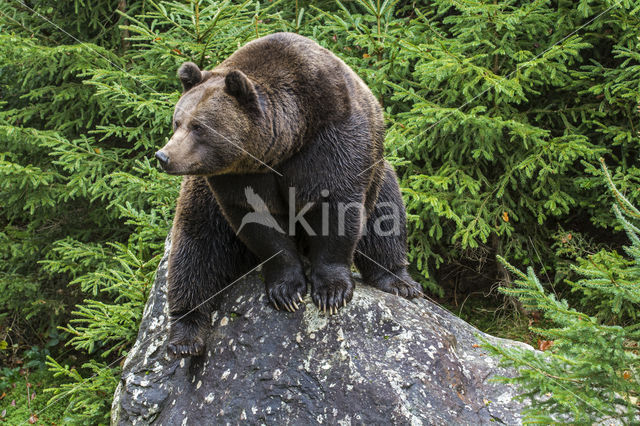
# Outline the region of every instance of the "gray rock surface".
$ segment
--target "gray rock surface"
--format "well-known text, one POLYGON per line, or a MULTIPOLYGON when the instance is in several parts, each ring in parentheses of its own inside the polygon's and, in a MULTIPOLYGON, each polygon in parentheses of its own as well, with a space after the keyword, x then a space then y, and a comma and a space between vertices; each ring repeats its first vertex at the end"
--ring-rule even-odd
POLYGON ((513 401, 516 390, 513 386, 491 381, 491 376, 514 374, 497 366, 497 361, 480 348, 476 335, 510 345, 526 345, 486 335, 445 310, 426 300, 410 301, 358 284, 352 302, 335 316, 321 315, 307 296, 305 306, 295 313, 276 311, 267 305, 261 278, 254 273, 237 282, 221 295, 222 310, 212 314, 213 327, 207 342, 206 354, 195 359, 173 360, 167 356, 168 317, 166 294, 167 247, 145 310, 138 337, 124 364, 122 379, 115 393, 112 409, 112 424, 204 425, 209 424, 390 424, 472 424, 491 423, 520 424, 522 404, 513 401))

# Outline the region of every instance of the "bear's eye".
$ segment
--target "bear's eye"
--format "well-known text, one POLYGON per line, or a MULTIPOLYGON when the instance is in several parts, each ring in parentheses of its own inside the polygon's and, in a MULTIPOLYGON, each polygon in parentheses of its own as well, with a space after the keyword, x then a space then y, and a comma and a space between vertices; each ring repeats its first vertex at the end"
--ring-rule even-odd
POLYGON ((181 121, 176 120, 174 124, 176 129, 179 128, 181 123, 179 122, 181 121))
POLYGON ((200 124, 196 123, 195 123, 191 125, 191 127, 192 131, 196 132, 200 132, 198 131, 202 130, 202 126, 200 124))

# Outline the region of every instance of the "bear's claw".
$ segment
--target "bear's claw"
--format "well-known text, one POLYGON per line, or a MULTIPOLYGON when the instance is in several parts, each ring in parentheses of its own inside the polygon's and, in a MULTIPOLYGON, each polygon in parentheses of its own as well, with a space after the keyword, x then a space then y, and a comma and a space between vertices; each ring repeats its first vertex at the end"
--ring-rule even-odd
POLYGON ((298 310, 299 306, 296 300, 298 300, 303 304, 302 294, 306 293, 306 281, 302 280, 284 280, 274 284, 267 285, 267 298, 277 311, 281 307, 282 307, 289 312, 294 312, 298 310))
MULTIPOLYGON (((333 299, 333 303, 327 303, 327 298, 325 295, 324 297, 319 294, 313 293, 312 298, 314 299, 314 303, 317 307, 319 311, 323 312, 325 314, 329 313, 329 315, 337 314, 340 307, 346 307, 348 301, 346 296, 342 295, 338 296, 334 295, 333 299), (339 302, 341 298, 342 302, 339 302)), ((348 297, 350 301, 352 296, 352 292, 348 297)))
POLYGON ((420 285, 411 279, 410 278, 402 279, 394 276, 392 279, 384 280, 374 283, 374 286, 383 291, 403 297, 407 299, 419 298, 424 296, 420 285))
POLYGON ((200 355, 203 353, 205 345, 201 338, 196 338, 190 342, 186 341, 171 343, 168 346, 167 350, 172 356, 180 358, 200 355))

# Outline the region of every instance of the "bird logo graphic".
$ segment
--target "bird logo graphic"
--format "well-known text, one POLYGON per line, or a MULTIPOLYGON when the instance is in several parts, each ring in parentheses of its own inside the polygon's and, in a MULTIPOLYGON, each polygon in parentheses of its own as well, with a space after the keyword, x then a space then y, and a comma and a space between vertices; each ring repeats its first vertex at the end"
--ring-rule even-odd
POLYGON ((285 233, 276 220, 270 213, 266 204, 262 198, 257 194, 254 191, 251 187, 245 187, 245 194, 248 204, 255 210, 246 214, 242 219, 241 224, 237 231, 238 235, 244 226, 250 223, 259 224, 274 229, 283 234, 285 233))

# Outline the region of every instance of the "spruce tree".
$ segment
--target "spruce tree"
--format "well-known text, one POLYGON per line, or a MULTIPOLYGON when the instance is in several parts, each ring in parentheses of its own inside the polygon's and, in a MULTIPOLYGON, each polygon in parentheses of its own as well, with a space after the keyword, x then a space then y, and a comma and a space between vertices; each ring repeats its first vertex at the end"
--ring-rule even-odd
POLYGON ((526 411, 528 421, 536 423, 552 423, 569 420, 578 424, 619 420, 627 424, 637 423, 640 392, 640 357, 638 353, 640 342, 640 330, 638 319, 640 312, 640 212, 616 186, 603 163, 604 174, 617 203, 613 207, 614 216, 624 228, 631 243, 624 247, 622 253, 612 250, 603 250, 580 259, 573 269, 582 278, 568 283, 582 298, 573 308, 566 300, 560 300, 543 286, 531 267, 524 274, 501 259, 517 277, 514 288, 501 288, 503 292, 520 299, 527 308, 542 311, 545 317, 553 322, 554 328, 535 328, 536 332, 547 338, 550 346, 544 353, 496 346, 486 342, 493 353, 501 356, 503 364, 518 368, 519 377, 504 380, 519 384, 523 392, 520 397, 533 401, 533 406, 526 411))

